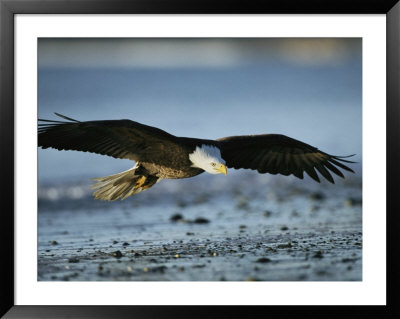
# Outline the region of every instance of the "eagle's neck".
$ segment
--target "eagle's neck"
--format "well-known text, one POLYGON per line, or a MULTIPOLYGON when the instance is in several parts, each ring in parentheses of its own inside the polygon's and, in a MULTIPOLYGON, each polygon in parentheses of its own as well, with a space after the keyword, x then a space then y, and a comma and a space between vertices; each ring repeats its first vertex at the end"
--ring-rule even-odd
POLYGON ((192 167, 200 168, 215 175, 215 171, 212 168, 211 163, 216 163, 225 164, 225 162, 222 158, 220 149, 215 146, 202 144, 201 147, 197 146, 193 153, 189 153, 189 158, 192 163, 192 167))

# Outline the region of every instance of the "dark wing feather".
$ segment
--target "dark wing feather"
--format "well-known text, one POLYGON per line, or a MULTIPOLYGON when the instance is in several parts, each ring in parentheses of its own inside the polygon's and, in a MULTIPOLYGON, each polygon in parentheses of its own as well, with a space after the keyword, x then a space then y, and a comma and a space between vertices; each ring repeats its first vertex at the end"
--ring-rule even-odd
POLYGON ((61 150, 73 150, 96 153, 109 156, 137 161, 145 161, 154 163, 165 158, 165 152, 179 152, 180 148, 176 141, 176 137, 168 133, 157 128, 145 125, 129 120, 113 120, 80 122, 56 113, 56 114, 68 121, 55 121, 39 119, 38 138, 38 145, 44 149, 49 147, 61 150))
POLYGON ((261 173, 280 174, 288 176, 292 174, 302 180, 304 171, 316 181, 320 182, 317 171, 330 182, 334 183, 331 172, 343 178, 343 174, 337 167, 354 173, 354 171, 342 163, 355 163, 339 156, 335 156, 325 153, 310 145, 283 135, 273 134, 267 134, 263 135, 235 136, 222 138, 217 140, 221 149, 222 157, 225 160, 228 167, 238 169, 245 168, 257 170, 261 173))

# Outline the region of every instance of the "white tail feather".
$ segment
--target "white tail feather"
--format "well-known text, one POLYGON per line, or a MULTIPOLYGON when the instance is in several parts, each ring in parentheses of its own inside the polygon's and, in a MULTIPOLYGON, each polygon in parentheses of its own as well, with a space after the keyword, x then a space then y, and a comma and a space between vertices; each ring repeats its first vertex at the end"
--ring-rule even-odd
POLYGON ((92 179, 98 181, 91 188, 96 190, 93 194, 96 199, 112 201, 119 199, 123 200, 128 197, 136 194, 152 186, 155 183, 147 183, 148 177, 139 174, 135 176, 136 167, 132 168, 132 169, 116 174, 108 176, 92 179))

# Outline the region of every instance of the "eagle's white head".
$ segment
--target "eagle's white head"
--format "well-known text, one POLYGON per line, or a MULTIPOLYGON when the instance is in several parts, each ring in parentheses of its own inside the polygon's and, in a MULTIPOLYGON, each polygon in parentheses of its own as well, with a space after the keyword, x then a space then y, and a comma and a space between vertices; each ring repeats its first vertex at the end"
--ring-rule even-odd
POLYGON ((189 154, 189 158, 192 163, 192 167, 200 168, 211 174, 217 174, 222 173, 226 175, 227 173, 227 169, 225 165, 226 162, 222 159, 220 149, 214 146, 206 145, 203 144, 201 147, 197 147, 193 153, 189 154))

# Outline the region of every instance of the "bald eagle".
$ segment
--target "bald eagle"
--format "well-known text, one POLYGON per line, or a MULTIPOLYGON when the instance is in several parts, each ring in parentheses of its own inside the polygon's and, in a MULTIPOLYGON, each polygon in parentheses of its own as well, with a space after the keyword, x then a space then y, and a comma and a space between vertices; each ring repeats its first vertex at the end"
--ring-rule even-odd
POLYGON ((72 150, 95 153, 135 161, 135 166, 128 170, 117 174, 93 179, 98 182, 91 187, 96 190, 93 195, 96 199, 112 201, 129 197, 149 188, 162 179, 176 179, 192 177, 205 172, 212 174, 227 174, 227 167, 238 169, 242 168, 256 170, 260 173, 281 174, 287 176, 292 174, 301 180, 305 171, 314 181, 321 182, 315 169, 330 182, 334 183, 330 171, 343 178, 345 177, 337 167, 355 173, 342 163, 355 163, 344 158, 349 156, 335 156, 325 153, 310 145, 286 136, 277 134, 270 134, 226 137, 215 140, 181 137, 174 136, 160 129, 129 120, 78 121, 57 113, 55 114, 67 121, 60 121, 39 119, 38 138, 38 146, 45 149, 50 147, 59 150, 72 150))

